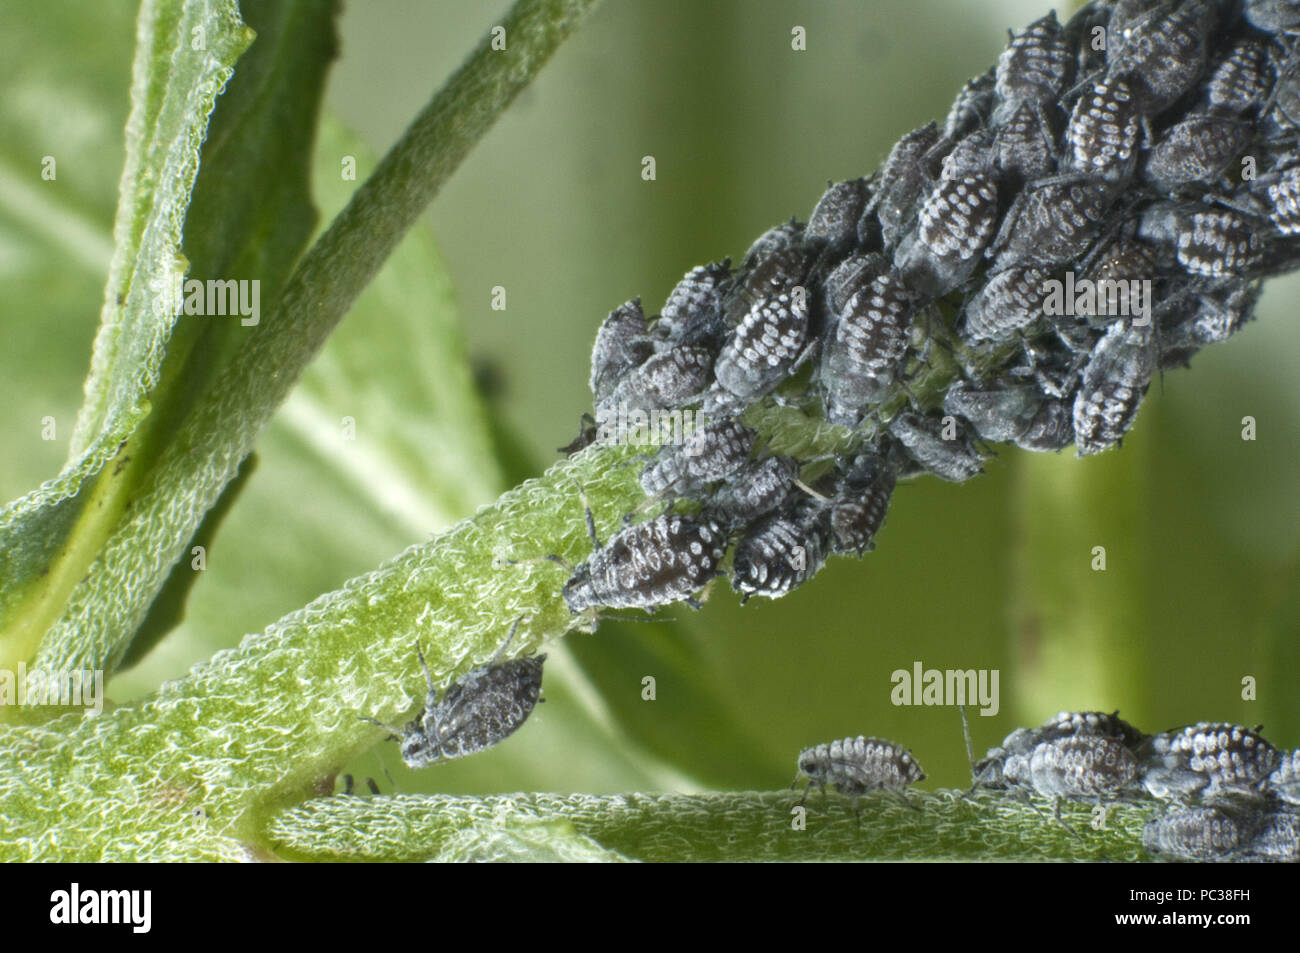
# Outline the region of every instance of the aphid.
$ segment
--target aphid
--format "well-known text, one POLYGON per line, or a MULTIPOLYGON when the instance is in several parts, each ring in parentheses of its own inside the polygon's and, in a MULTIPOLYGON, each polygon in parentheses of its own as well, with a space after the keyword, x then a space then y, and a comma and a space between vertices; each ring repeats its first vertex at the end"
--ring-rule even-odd
POLYGON ((949 181, 976 174, 988 174, 996 170, 998 155, 996 134, 990 129, 978 129, 969 133, 954 145, 946 140, 941 140, 932 151, 932 155, 943 154, 940 164, 940 179, 949 181))
POLYGON ((647 322, 638 299, 634 299, 610 312, 598 331, 592 352, 590 386, 597 406, 608 399, 623 376, 650 357, 654 349, 647 322))
POLYGON ((711 512, 732 528, 737 528, 775 511, 785 503, 794 489, 794 482, 799 473, 799 465, 793 458, 782 456, 773 456, 758 460, 752 460, 724 479, 723 483, 712 496, 710 503, 711 512))
POLYGON ((1207 54, 1207 39, 1215 21, 1214 12, 1204 0, 1161 0, 1157 3, 1120 3, 1112 14, 1108 30, 1108 70, 1110 75, 1130 74, 1134 95, 1144 116, 1152 116, 1162 111, 1189 91, 1204 71, 1207 54))
POLYGON ((1073 402, 1054 397, 1047 397, 1034 418, 1022 433, 1011 441, 1018 447, 1033 452, 1056 452, 1075 442, 1072 407, 1073 402))
POLYGON ((1013 34, 1008 45, 1000 55, 995 71, 995 86, 997 101, 992 120, 996 127, 1008 120, 1022 104, 1047 105, 1057 100, 1068 82, 1073 66, 1072 56, 1063 36, 1060 23, 1053 12, 1031 23, 1021 34, 1013 34))
POLYGON ((1122 235, 1096 249, 1084 262, 1082 277, 1091 282, 1096 294, 1091 312, 1080 310, 1077 304, 1075 310, 1087 319, 1087 323, 1094 327, 1107 326, 1120 317, 1146 316, 1154 304, 1146 295, 1144 282, 1152 281, 1157 275, 1156 261, 1147 245, 1133 237, 1122 235))
POLYGON ((1266 193, 1268 198, 1270 219, 1281 234, 1288 236, 1300 235, 1300 166, 1294 166, 1279 174, 1274 181, 1269 182, 1266 186, 1266 193))
POLYGON ((1182 799, 1197 795, 1209 799, 1232 793, 1253 794, 1260 790, 1280 759, 1277 750, 1255 731, 1238 725, 1204 722, 1193 726, 1152 736, 1139 752, 1144 764, 1143 784, 1153 797, 1182 799))
POLYGON ((1073 262, 1086 251, 1113 200, 1113 189, 1105 181, 1074 175, 1052 177, 1032 184, 1019 194, 1008 213, 990 253, 995 256, 994 271, 1003 271, 1017 265, 1054 265, 1073 262))
POLYGON ((1060 712, 1035 729, 1017 728, 1006 737, 1000 746, 990 749, 984 758, 973 766, 975 784, 980 787, 1001 788, 1011 783, 1006 774, 1014 778, 1029 777, 1029 757, 1037 746, 1080 736, 1088 736, 1116 741, 1132 752, 1136 750, 1146 737, 1139 730, 1119 717, 1117 713, 1090 712, 1060 712))
POLYGON ((1101 735, 1080 732, 1072 735, 1041 741, 1025 756, 1009 758, 1003 768, 1004 779, 1009 785, 1033 790, 1045 797, 1057 799, 1087 798, 1118 794, 1133 784, 1139 773, 1138 760, 1128 746, 1119 740, 1101 735))
POLYGON ((499 660, 516 633, 521 620, 516 620, 506 638, 489 663, 473 668, 448 688, 440 701, 422 652, 417 650, 428 688, 424 711, 402 729, 395 729, 369 718, 362 719, 386 728, 401 740, 401 754, 408 767, 418 768, 470 755, 495 745, 522 726, 539 700, 545 654, 504 661, 499 660))
POLYGON ((1278 809, 1263 815, 1256 830, 1241 852, 1242 858, 1278 862, 1295 862, 1300 860, 1300 815, 1289 809, 1278 809))
POLYGON ((1262 290, 1260 281, 1230 278, 1214 281, 1194 280, 1187 291, 1191 306, 1178 312, 1177 323, 1161 336, 1162 351, 1161 362, 1167 366, 1166 352, 1196 351, 1203 345, 1223 341, 1239 330, 1252 316, 1262 290))
POLYGON ((808 242, 825 246, 828 253, 841 253, 857 242, 857 226, 870 197, 865 179, 859 178, 829 185, 819 200, 810 217, 804 232, 804 239, 808 242))
POLYGON ((861 454, 855 458, 846 471, 835 483, 834 494, 829 503, 833 553, 855 553, 860 557, 867 551, 874 548, 874 538, 883 525, 896 481, 894 468, 885 458, 873 452, 861 454))
POLYGON ((728 328, 735 328, 760 303, 790 292, 803 283, 813 262, 813 252, 804 240, 805 227, 794 219, 787 223, 768 230, 755 241, 742 260, 742 264, 724 298, 723 307, 724 321, 728 328))
POLYGON ((649 521, 624 527, 603 547, 599 542, 589 510, 588 527, 595 549, 590 559, 578 566, 563 589, 564 600, 572 613, 576 614, 593 607, 653 609, 680 600, 698 608, 698 603, 692 597, 715 576, 726 549, 726 531, 718 521, 708 516, 696 517, 667 513, 649 521))
POLYGON ((954 142, 974 130, 986 124, 990 118, 994 101, 995 69, 991 69, 985 73, 972 78, 965 83, 952 105, 946 118, 943 130, 943 138, 954 142))
POLYGON ((756 432, 733 420, 728 419, 704 424, 685 437, 681 444, 665 446, 643 472, 640 479, 642 487, 648 495, 690 495, 735 472, 747 462, 757 436, 756 432))
POLYGON ((1113 324, 1096 346, 1084 370, 1082 382, 1074 402, 1073 417, 1076 447, 1080 456, 1099 452, 1116 444, 1125 434, 1133 422, 1156 367, 1156 356, 1150 322, 1141 326, 1125 323, 1113 324))
POLYGON ((626 373, 605 402, 597 405, 598 417, 607 417, 621 408, 646 410, 682 408, 697 400, 708 387, 712 379, 713 351, 707 348, 682 345, 656 353, 639 366, 626 373))
POLYGON ((1246 20, 1261 30, 1272 33, 1290 32, 1300 30, 1300 4, 1293 0, 1244 0, 1244 15, 1246 20))
POLYGON ((964 335, 969 342, 1008 339, 1042 317, 1050 291, 1046 284, 1052 276, 1051 272, 1043 267, 1010 267, 992 276, 967 300, 964 310, 964 335))
POLYGON ((792 290, 757 302, 731 334, 718 356, 714 366, 716 386, 705 406, 707 412, 738 410, 775 389, 789 376, 805 349, 809 330, 809 312, 806 297, 792 290))
POLYGON ((722 317, 723 298, 730 284, 730 259, 693 268, 679 281, 667 298, 654 331, 676 344, 717 348, 727 332, 722 317))
POLYGON ((1052 134, 1042 107, 1026 103, 1018 108, 997 130, 994 143, 997 166, 1006 180, 1017 183, 1040 178, 1053 171, 1056 161, 1052 134))
POLYGON ((1112 183, 1122 183, 1132 175, 1136 163, 1139 128, 1138 115, 1129 84, 1121 77, 1107 77, 1094 84, 1075 103, 1067 129, 1065 150, 1069 167, 1077 172, 1100 178, 1112 183))
POLYGON ((992 238, 997 218, 997 188, 990 176, 969 174, 939 182, 921 207, 916 230, 906 235, 895 252, 895 265, 906 282, 919 292, 934 297, 944 295, 965 281, 980 263, 981 253, 992 238))
POLYGON ((782 597, 813 577, 823 566, 830 547, 829 516, 824 506, 814 500, 800 501, 788 511, 781 511, 768 516, 751 526, 738 543, 733 558, 733 589, 741 594, 742 603, 755 594, 773 599, 782 597))
POLYGON ((950 482, 962 482, 982 472, 982 458, 974 448, 959 421, 955 419, 947 422, 910 411, 902 411, 890 423, 889 428, 924 471, 950 482))
POLYGON ((936 124, 932 122, 905 135, 892 149, 881 172, 879 189, 868 208, 875 211, 881 228, 883 241, 888 248, 894 246, 910 229, 918 207, 933 183, 933 177, 922 160, 940 139, 936 124))
POLYGON ((1047 398, 1036 384, 1012 384, 1004 383, 975 388, 959 383, 950 388, 944 399, 943 408, 946 413, 965 418, 982 439, 997 443, 1014 441, 1031 426, 1047 398))
POLYGON ((1269 792, 1288 804, 1300 805, 1300 748, 1281 755, 1276 769, 1269 775, 1267 786, 1269 792))
POLYGON ((826 417, 830 422, 847 427, 856 427, 866 409, 880 401, 887 393, 906 353, 910 328, 916 305, 916 297, 899 277, 891 273, 879 276, 852 295, 827 332, 818 375, 826 395, 826 417))
POLYGON ((1179 860, 1222 860, 1242 846, 1245 833, 1238 817, 1219 807, 1190 807, 1174 810, 1146 822, 1143 832, 1143 845, 1148 853, 1165 855, 1179 860))
POLYGON ((1163 202, 1152 205, 1139 219, 1138 236, 1172 250, 1178 264, 1191 274, 1212 277, 1219 277, 1245 274, 1262 259, 1263 252, 1258 225, 1234 210, 1210 207, 1200 202, 1179 203, 1163 202))
POLYGON ((1235 41, 1228 49, 1226 54, 1213 69, 1205 87, 1205 105, 1209 111, 1221 114, 1241 115, 1253 112, 1269 97, 1272 87, 1271 69, 1265 45, 1257 39, 1246 38, 1235 41))
POLYGON ((798 774, 810 781, 804 793, 804 801, 813 786, 825 790, 828 784, 841 793, 854 797, 877 791, 883 791, 902 797, 907 787, 927 777, 909 751, 888 740, 858 736, 816 745, 800 752, 797 762, 798 774))
POLYGON ((824 280, 822 297, 827 319, 831 320, 846 309, 849 299, 885 271, 886 264, 882 255, 875 253, 849 255, 831 270, 824 280))
POLYGON ((1143 170, 1144 178, 1163 193, 1173 193, 1190 185, 1211 183, 1218 179, 1237 158, 1250 140, 1254 130, 1250 122, 1230 116, 1201 115, 1189 117, 1177 123, 1166 132, 1149 152, 1143 170))

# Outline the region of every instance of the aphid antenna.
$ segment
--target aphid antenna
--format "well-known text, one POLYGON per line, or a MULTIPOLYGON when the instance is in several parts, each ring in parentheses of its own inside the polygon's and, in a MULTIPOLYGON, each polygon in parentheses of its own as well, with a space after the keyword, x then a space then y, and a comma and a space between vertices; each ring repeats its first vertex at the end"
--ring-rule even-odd
POLYGON ((367 716, 358 715, 359 720, 373 724, 386 730, 391 734, 389 740, 398 740, 401 736, 403 729, 397 728, 388 724, 367 716))
MULTIPOLYGON (((496 664, 500 659, 513 639, 525 615, 521 615, 515 619, 510 629, 506 638, 493 656, 489 664, 496 664)), ((426 666, 426 678, 429 673, 426 666)), ((421 655, 421 660, 423 664, 423 658, 421 655)))
POLYGON ((962 726, 965 748, 971 773, 972 785, 965 797, 971 796, 978 785, 974 759, 972 741, 964 703, 958 705, 962 726))

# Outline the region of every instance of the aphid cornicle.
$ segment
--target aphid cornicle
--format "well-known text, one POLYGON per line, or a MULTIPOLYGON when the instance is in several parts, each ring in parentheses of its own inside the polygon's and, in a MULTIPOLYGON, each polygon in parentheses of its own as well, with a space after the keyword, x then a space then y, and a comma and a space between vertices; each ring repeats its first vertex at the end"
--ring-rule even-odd
POLYGON ((1144 763, 1143 784, 1152 797, 1182 799, 1198 795, 1203 799, 1211 799, 1227 794, 1258 794, 1279 761, 1278 751, 1256 731, 1238 725, 1205 722, 1185 728, 1155 735, 1142 746, 1138 754, 1144 763))
POLYGON ((929 473, 949 482, 962 482, 982 472, 982 458, 972 445, 964 427, 954 418, 950 423, 912 411, 902 411, 890 422, 889 429, 918 464, 923 472, 929 473), (953 435, 949 440, 944 434, 950 427, 953 435))
POLYGON ((1053 103, 1065 88, 1073 69, 1073 57, 1066 43, 1056 13, 1052 12, 1030 24, 1022 33, 1013 35, 1009 43, 999 57, 995 73, 995 87, 997 101, 992 120, 995 126, 1005 122, 1022 104, 1043 105, 1053 103))
POLYGON ((1139 130, 1138 114, 1129 85, 1123 77, 1107 77, 1094 84, 1075 103, 1066 133, 1066 153, 1070 169, 1114 183, 1124 182, 1131 176, 1135 168, 1139 130))
POLYGON ((825 393, 826 417, 831 423, 856 428, 864 412, 883 398, 892 384, 907 352, 909 331, 916 306, 916 296, 898 276, 891 273, 879 276, 851 296, 843 308, 832 316, 832 322, 827 331, 817 377, 825 393))
POLYGON ((490 662, 472 669, 450 686, 440 700, 422 653, 417 650, 428 688, 424 711, 402 729, 395 729, 369 718, 362 719, 386 728, 400 739, 402 758, 409 767, 418 768, 470 755, 496 745, 523 725, 539 700, 545 654, 504 661, 499 660, 516 633, 521 620, 516 620, 505 640, 490 662))
POLYGON ((1182 120, 1167 130, 1148 153, 1143 169, 1143 178, 1163 193, 1173 193, 1191 185, 1212 183, 1225 173, 1246 147, 1253 133, 1252 123, 1232 116, 1198 115, 1182 120))
POLYGON ((730 528, 739 528, 780 508, 789 498, 794 489, 794 482, 799 473, 799 465, 793 458, 782 456, 774 456, 748 462, 744 466, 726 478, 710 500, 711 511, 730 528))
POLYGON ((831 544, 828 510, 818 502, 804 499, 786 511, 779 511, 753 524, 737 543, 733 558, 733 589, 741 594, 742 604, 755 594, 774 599, 784 596, 813 577, 823 566, 831 544))
POLYGON ((1097 453, 1118 443, 1132 424, 1156 368, 1157 356, 1150 322, 1140 326, 1125 322, 1113 324, 1096 346, 1084 370, 1082 382, 1074 402, 1073 417, 1076 446, 1080 456, 1097 453))
POLYGON ((665 446, 643 472, 640 479, 642 487, 648 495, 690 495, 733 473, 747 462, 757 436, 756 432, 734 420, 726 419, 704 424, 685 437, 680 444, 665 446))
POLYGON ((964 312, 963 335, 970 342, 994 341, 1008 339, 1043 316, 1045 306, 1050 290, 1046 283, 1052 278, 1052 272, 1040 266, 1010 267, 992 276, 966 301, 964 312))
POLYGON ((1073 262, 1087 250, 1113 200, 1113 188, 1103 180, 1075 175, 1064 175, 1049 178, 1027 186, 1015 200, 990 251, 994 258, 994 271, 1002 271, 1018 265, 1059 265, 1073 262))
POLYGON ((874 538, 883 525, 896 482, 896 475, 892 465, 885 457, 872 451, 857 456, 834 484, 834 493, 829 503, 833 548, 834 553, 855 553, 860 557, 867 551, 874 548, 874 538))
POLYGON ((1175 810, 1147 821, 1143 830, 1143 846, 1149 853, 1182 860, 1224 860, 1242 845, 1244 839, 1241 818, 1218 807, 1189 807, 1175 810))
POLYGON ((693 597, 715 576, 726 549, 726 530, 718 521, 708 516, 697 517, 668 513, 648 521, 624 527, 603 547, 595 535, 594 524, 588 511, 588 526, 595 548, 591 557, 577 567, 563 589, 563 596, 570 611, 576 614, 593 607, 653 609, 679 601, 698 607, 693 597))
POLYGON ((692 268, 676 285, 666 300, 654 329, 655 333, 677 344, 718 348, 726 333, 722 312, 723 299, 731 281, 730 260, 692 268))
POLYGON ((600 406, 612 394, 622 377, 645 361, 654 351, 653 342, 639 299, 634 299, 610 312, 598 331, 592 352, 590 386, 596 405, 600 406))
POLYGON ((998 202, 996 185, 990 176, 979 174, 968 174, 939 182, 919 210, 916 229, 902 239, 895 253, 895 267, 908 285, 923 294, 933 297, 943 296, 964 282, 981 262, 981 254, 992 238, 997 220, 998 202))
POLYGON ((800 751, 797 761, 799 776, 809 781, 803 800, 814 786, 824 790, 829 784, 841 793, 855 797, 878 790, 902 796, 908 786, 926 778, 919 764, 909 751, 888 740, 858 736, 820 744, 800 751))

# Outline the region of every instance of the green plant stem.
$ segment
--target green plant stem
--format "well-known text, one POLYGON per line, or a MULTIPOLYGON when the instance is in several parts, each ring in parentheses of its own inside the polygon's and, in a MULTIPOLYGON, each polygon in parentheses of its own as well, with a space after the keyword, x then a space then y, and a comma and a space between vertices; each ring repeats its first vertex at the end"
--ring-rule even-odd
POLYGON ((1104 830, 1092 830, 1093 808, 1079 803, 1062 805, 1062 817, 1081 836, 1075 837, 1052 818, 1052 806, 985 792, 968 799, 961 791, 909 792, 910 807, 891 795, 862 796, 856 814, 849 798, 813 792, 806 805, 805 830, 795 829, 797 792, 742 792, 693 795, 665 794, 586 795, 528 794, 475 798, 436 795, 363 798, 339 796, 316 799, 276 817, 267 830, 268 841, 278 856, 295 860, 406 861, 462 861, 511 857, 569 859, 585 851, 591 858, 673 862, 835 861, 874 860, 1134 861, 1145 857, 1140 845, 1143 821, 1156 809, 1152 804, 1110 806, 1104 830))
POLYGON ((212 506, 306 366, 400 240, 467 153, 599 0, 520 0, 505 21, 507 50, 493 50, 487 37, 416 119, 349 203, 303 258, 271 312, 208 391, 141 483, 125 515, 74 591, 38 652, 37 664, 51 670, 109 668, 120 655, 206 511, 212 506), (129 603, 113 599, 112 592, 131 594, 129 603))

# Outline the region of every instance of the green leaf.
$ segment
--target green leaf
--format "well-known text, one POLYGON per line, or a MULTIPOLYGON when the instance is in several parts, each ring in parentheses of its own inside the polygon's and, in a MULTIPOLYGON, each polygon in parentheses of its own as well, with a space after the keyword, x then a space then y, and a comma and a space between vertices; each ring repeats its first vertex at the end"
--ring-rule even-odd
POLYGON ((101 551, 86 580, 78 585, 37 659, 52 670, 100 667, 120 652, 207 508, 213 503, 281 401, 403 235, 462 158, 573 29, 595 0, 521 0, 504 25, 514 39, 506 51, 493 51, 487 38, 416 120, 300 263, 272 310, 215 377, 150 468, 147 484, 132 499, 132 507, 101 551))
POLYGON ((132 90, 132 109, 127 126, 127 161, 121 182, 114 251, 86 397, 73 438, 69 463, 59 476, 0 512, 0 664, 28 658, 125 507, 123 488, 132 482, 140 462, 131 438, 151 408, 146 396, 156 382, 174 316, 154 306, 160 289, 184 270, 179 253, 182 227, 211 106, 231 75, 232 64, 252 38, 233 3, 192 2, 145 2, 140 9, 132 90), (203 49, 193 49, 195 35, 204 36, 203 49))

